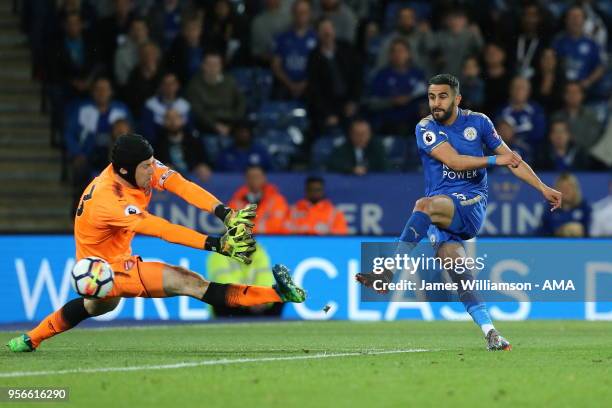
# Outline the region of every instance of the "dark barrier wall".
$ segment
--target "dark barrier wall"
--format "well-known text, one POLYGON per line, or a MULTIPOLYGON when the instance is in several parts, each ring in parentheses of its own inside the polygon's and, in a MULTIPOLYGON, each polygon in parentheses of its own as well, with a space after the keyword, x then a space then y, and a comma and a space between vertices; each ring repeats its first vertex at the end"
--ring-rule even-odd
MULTIPOLYGON (((423 195, 423 174, 412 173, 410 174, 374 174, 361 177, 338 175, 325 175, 327 195, 345 212, 351 233, 365 235, 398 235, 411 211, 416 199, 423 195)), ((548 206, 536 190, 511 175, 489 174, 489 185, 488 216, 480 235, 531 235, 537 227, 542 213, 548 206)), ((150 207, 150 211, 171 221, 207 232, 219 232, 222 228, 221 224, 214 218, 193 208, 179 198, 170 194, 156 193, 150 207)), ((578 175, 585 199, 591 203, 605 197, 608 193, 608 184, 612 179, 612 175, 597 173, 583 173, 578 175)), ((277 185, 290 204, 303 197, 303 183, 308 175, 291 174, 269 174, 269 181, 277 185)), ((243 183, 243 175, 216 174, 204 187, 225 201, 229 201, 232 195, 243 183)), ((557 174, 543 173, 540 177, 551 186, 557 174)))

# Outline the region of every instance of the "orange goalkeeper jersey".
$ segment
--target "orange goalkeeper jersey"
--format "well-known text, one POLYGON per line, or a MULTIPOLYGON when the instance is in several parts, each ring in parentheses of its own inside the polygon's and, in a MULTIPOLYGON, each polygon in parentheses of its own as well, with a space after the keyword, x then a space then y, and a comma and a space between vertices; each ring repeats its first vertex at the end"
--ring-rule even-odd
POLYGON ((170 191, 178 195, 193 205, 210 213, 219 202, 214 196, 193 183, 186 180, 179 174, 155 160, 153 164, 154 169, 150 191, 129 187, 121 183, 118 176, 114 171, 112 165, 107 166, 102 173, 89 184, 83 193, 75 218, 74 230, 77 260, 89 256, 96 256, 104 259, 112 265, 131 258, 131 241, 136 233, 157 236, 168 241, 203 249, 206 236, 190 229, 173 224, 148 212, 147 208, 151 199, 153 189, 170 191))

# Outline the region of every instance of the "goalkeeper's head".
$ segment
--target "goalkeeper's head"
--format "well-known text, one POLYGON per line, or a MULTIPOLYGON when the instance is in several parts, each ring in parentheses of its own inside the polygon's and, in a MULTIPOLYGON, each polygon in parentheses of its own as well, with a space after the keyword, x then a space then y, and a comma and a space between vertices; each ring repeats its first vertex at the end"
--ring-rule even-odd
POLYGON ((114 145, 111 158, 114 171, 122 178, 135 187, 146 189, 150 187, 151 179, 153 172, 154 151, 150 143, 143 137, 137 134, 130 133, 119 136, 114 145))

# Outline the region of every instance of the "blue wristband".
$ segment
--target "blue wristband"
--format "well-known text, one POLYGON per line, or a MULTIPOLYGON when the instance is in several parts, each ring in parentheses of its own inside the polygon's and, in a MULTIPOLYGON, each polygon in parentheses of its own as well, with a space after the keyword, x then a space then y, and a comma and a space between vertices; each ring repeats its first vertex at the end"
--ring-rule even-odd
POLYGON ((496 156, 494 155, 490 155, 492 156, 488 156, 487 161, 487 167, 492 167, 496 165, 496 156))

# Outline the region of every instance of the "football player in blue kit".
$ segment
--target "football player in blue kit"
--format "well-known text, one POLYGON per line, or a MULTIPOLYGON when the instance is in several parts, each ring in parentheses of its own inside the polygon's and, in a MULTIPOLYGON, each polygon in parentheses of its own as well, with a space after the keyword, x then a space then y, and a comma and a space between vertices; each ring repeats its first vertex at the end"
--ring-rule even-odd
MULTIPOLYGON (((440 74, 431 78, 428 84, 428 97, 431 114, 420 121, 416 126, 415 133, 425 179, 425 196, 417 200, 411 216, 408 220, 399 239, 402 252, 410 251, 423 238, 429 237, 438 257, 445 259, 466 258, 463 242, 476 236, 484 221, 487 201, 487 167, 498 166, 507 166, 515 176, 537 189, 550 204, 552 211, 561 206, 562 194, 542 182, 527 163, 517 154, 509 149, 497 133, 491 121, 486 115, 459 108, 461 98, 458 79, 450 74, 440 74), (483 145, 496 155, 484 156, 483 145)), ((469 272, 459 273, 448 269, 449 276, 458 286, 459 298, 474 321, 482 329, 489 350, 511 350, 511 345, 495 328, 485 305, 476 290, 462 290, 461 280, 474 280, 469 272)), ((390 270, 381 274, 371 273, 360 273, 355 278, 366 287, 372 287, 375 281, 392 282, 393 274, 390 270)))

